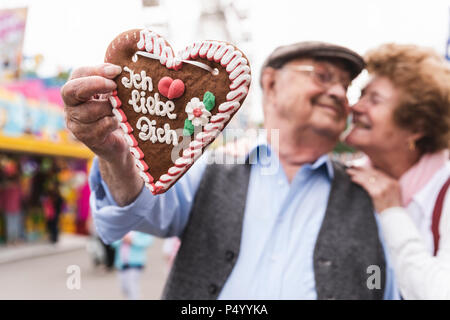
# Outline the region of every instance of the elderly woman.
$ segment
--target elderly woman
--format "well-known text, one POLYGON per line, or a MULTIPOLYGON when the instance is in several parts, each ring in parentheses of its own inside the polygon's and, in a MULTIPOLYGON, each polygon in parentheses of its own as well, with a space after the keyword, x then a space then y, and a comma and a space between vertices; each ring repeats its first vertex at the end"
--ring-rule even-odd
POLYGON ((365 188, 372 197, 394 265, 397 279, 402 295, 405 299, 450 299, 450 193, 449 189, 450 179, 449 143, 450 127, 450 72, 448 64, 439 56, 431 50, 411 45, 386 44, 368 53, 366 57, 367 66, 371 79, 363 91, 359 102, 353 106, 353 128, 345 141, 364 152, 369 158, 369 165, 357 168, 352 166, 348 171, 353 181, 365 188))

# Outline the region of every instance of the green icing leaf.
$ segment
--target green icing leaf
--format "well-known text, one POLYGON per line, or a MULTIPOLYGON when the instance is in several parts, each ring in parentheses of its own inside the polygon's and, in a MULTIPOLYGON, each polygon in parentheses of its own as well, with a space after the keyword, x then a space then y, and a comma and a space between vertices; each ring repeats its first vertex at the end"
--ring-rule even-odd
POLYGON ((214 108, 215 104, 215 98, 214 94, 208 91, 204 93, 203 99, 203 103, 208 111, 210 111, 214 108))
POLYGON ((191 136, 194 132, 194 127, 192 123, 189 119, 186 119, 184 124, 183 135, 184 136, 191 136))

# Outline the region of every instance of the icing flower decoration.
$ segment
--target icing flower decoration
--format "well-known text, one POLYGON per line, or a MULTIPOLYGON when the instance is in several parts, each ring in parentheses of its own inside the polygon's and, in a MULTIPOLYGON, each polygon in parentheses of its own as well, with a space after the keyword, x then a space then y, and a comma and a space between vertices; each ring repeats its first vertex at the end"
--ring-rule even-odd
POLYGON ((188 115, 188 120, 190 120, 193 126, 203 126, 209 122, 209 117, 211 117, 211 113, 207 110, 203 102, 200 101, 199 98, 195 97, 191 99, 191 100, 186 106, 185 111, 188 115))
POLYGON ((211 115, 210 111, 214 108, 215 104, 215 97, 213 93, 208 91, 204 94, 202 103, 198 98, 193 98, 186 106, 185 110, 188 115, 188 117, 185 121, 183 132, 183 136, 191 136, 194 132, 194 126, 204 125, 208 123, 211 115))

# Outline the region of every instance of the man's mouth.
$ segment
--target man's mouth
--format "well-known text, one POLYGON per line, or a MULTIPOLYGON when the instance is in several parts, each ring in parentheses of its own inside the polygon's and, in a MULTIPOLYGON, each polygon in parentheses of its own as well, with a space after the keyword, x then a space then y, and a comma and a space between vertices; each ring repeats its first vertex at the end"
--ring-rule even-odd
POLYGON ((343 113, 342 107, 337 105, 322 103, 316 102, 315 105, 319 107, 324 108, 331 110, 339 116, 341 116, 343 113))

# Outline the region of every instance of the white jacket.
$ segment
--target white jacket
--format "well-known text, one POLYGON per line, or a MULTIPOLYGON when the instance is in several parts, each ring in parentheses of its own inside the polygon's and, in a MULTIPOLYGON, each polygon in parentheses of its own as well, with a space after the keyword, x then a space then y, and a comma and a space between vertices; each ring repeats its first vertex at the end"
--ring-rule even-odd
POLYGON ((439 192, 450 175, 450 161, 447 161, 446 165, 435 174, 425 187, 415 194, 412 201, 406 209, 399 207, 390 208, 381 212, 379 216, 384 236, 393 264, 398 285, 404 299, 450 299, 450 189, 446 192, 439 228, 440 233, 439 248, 437 255, 433 256, 434 247, 431 226, 433 209, 439 192))

